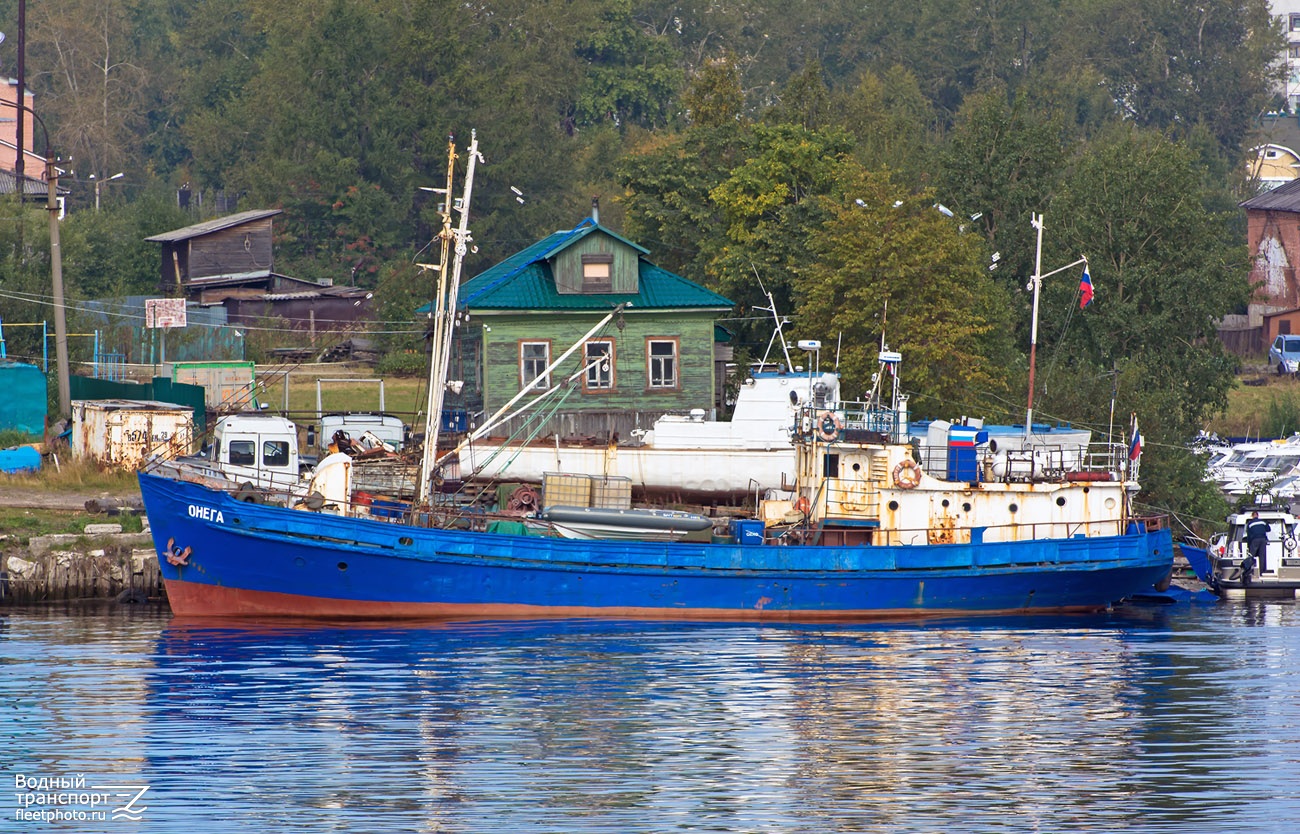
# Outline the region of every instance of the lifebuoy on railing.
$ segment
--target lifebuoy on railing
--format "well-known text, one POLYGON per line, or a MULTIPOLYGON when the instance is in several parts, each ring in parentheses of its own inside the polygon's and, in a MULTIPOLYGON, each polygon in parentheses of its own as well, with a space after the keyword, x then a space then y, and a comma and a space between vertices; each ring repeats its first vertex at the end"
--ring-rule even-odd
POLYGON ((829 442, 837 439, 843 427, 843 422, 836 414, 830 411, 822 411, 818 418, 818 436, 824 441, 829 442))
POLYGON ((910 459, 904 459, 897 464, 893 471, 893 481, 899 489, 911 489, 920 484, 922 471, 920 465, 910 459))

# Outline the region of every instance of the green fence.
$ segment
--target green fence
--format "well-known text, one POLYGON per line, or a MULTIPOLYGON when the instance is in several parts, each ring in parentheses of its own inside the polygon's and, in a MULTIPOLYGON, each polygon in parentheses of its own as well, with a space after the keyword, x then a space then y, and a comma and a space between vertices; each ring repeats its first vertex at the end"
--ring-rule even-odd
POLYGON ((196 438, 206 434, 206 415, 205 390, 203 386, 172 382, 168 377, 154 377, 151 383, 130 383, 76 376, 71 377, 71 398, 75 400, 107 400, 114 399, 159 401, 188 407, 193 410, 196 438))

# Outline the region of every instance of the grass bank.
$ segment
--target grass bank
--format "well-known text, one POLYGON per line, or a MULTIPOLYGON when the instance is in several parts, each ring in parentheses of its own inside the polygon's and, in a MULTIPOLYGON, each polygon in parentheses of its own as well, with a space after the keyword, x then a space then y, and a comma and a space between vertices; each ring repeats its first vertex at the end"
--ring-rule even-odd
POLYGON ((141 517, 134 515, 125 515, 110 517, 100 514, 92 514, 86 511, 7 507, 0 507, 0 535, 6 536, 8 541, 26 545, 34 537, 58 534, 82 535, 87 524, 102 523, 121 523, 123 533, 138 533, 142 531, 141 517))
POLYGON ((1209 423, 1206 429, 1225 437, 1275 437, 1286 436, 1300 431, 1300 378, 1262 373, 1247 373, 1238 377, 1236 385, 1229 394, 1227 411, 1209 423))

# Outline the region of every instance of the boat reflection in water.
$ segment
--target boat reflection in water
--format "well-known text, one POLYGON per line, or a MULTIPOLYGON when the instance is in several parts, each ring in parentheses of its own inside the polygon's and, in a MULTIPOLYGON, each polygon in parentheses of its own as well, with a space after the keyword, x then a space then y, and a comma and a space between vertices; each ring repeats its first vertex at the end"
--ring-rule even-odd
MULTIPOLYGON (((145 698, 150 767, 159 783, 175 785, 156 805, 184 806, 189 824, 212 831, 241 816, 317 830, 580 831, 648 832, 682 828, 737 831, 1066 830, 1221 831, 1268 830, 1267 821, 1296 807, 1259 802, 1279 787, 1267 765, 1287 755, 1241 703, 1240 679, 1258 660, 1243 655, 1240 635, 1202 621, 1213 609, 1129 616, 1105 615, 892 624, 752 625, 582 621, 299 627, 176 621, 163 632, 145 698), (1259 778, 1239 778, 1248 759, 1259 778)), ((1293 727, 1300 711, 1287 701, 1274 718, 1293 727)))

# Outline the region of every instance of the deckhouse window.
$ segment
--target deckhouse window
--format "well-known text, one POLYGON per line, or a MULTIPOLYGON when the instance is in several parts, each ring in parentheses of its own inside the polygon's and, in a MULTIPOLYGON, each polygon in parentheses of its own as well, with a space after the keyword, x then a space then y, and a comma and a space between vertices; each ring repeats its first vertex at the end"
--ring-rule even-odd
POLYGON ((648 339, 647 343, 648 387, 652 389, 675 389, 679 387, 678 374, 678 343, 676 339, 648 339))
POLYGON ((287 441, 278 440, 274 441, 264 441, 262 449, 264 466, 286 466, 289 462, 289 444, 287 441))
POLYGON ((550 387, 549 375, 543 374, 550 363, 550 342, 544 341, 526 341, 520 343, 520 376, 521 388, 541 377, 541 381, 534 386, 534 390, 546 389, 550 387))
POLYGON ((583 254, 582 261, 583 282, 582 287, 584 293, 612 293, 613 255, 606 253, 583 254))
POLYGON ((229 444, 229 462, 233 465, 256 466, 256 446, 254 440, 232 440, 229 444))
POLYGON ((613 370, 614 348, 612 340, 597 340, 588 342, 584 346, 584 357, 586 369, 584 379, 584 390, 588 391, 611 390, 614 385, 614 374, 613 370))

